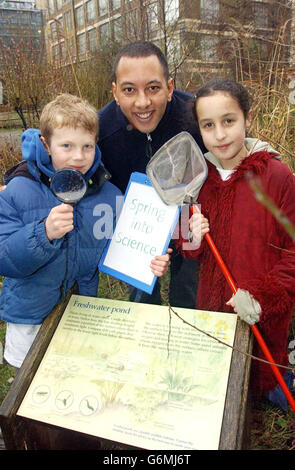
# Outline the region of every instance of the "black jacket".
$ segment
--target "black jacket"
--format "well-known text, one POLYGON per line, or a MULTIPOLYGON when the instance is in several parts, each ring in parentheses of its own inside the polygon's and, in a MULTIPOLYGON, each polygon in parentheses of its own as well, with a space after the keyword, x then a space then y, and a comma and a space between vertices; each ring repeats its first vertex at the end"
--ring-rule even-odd
POLYGON ((98 144, 102 154, 102 161, 107 170, 111 173, 112 177, 111 182, 114 184, 124 193, 126 189, 130 176, 132 172, 138 172, 145 173, 147 164, 151 156, 166 142, 171 138, 182 131, 187 131, 193 136, 203 152, 205 150, 196 121, 194 120, 190 111, 189 103, 192 99, 194 95, 174 89, 171 102, 168 102, 165 113, 157 127, 150 135, 151 139, 150 143, 152 152, 149 155, 148 146, 148 135, 137 130, 132 127, 116 102, 112 101, 99 111, 99 140, 98 144))

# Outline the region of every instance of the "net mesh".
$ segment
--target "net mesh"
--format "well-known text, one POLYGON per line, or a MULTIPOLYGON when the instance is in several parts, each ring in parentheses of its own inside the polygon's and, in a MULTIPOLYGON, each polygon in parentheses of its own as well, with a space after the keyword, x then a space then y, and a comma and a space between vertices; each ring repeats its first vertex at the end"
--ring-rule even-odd
POLYGON ((189 133, 185 132, 181 132, 165 143, 154 155, 149 162, 146 169, 147 174, 151 182, 161 199, 168 205, 173 204, 182 205, 196 200, 200 190, 207 176, 208 171, 205 159, 198 145, 189 133))

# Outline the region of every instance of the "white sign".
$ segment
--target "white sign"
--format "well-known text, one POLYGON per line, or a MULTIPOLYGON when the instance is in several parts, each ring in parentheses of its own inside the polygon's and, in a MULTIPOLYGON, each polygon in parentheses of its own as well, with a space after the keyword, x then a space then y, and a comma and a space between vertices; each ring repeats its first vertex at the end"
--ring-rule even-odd
POLYGON ((149 450, 218 450, 223 418, 232 353, 232 349, 212 338, 232 346, 234 341, 237 318, 236 314, 203 311, 177 308, 177 312, 187 323, 174 316, 170 317, 168 307, 81 296, 72 296, 17 414, 21 416, 84 433, 149 450), (211 337, 200 331, 208 332, 211 337))
POLYGON ((120 279, 151 294, 155 278, 150 267, 151 260, 156 256, 165 253, 168 246, 179 215, 179 209, 177 205, 169 206, 164 203, 150 184, 145 174, 134 173, 131 178, 121 213, 113 236, 100 266, 100 270, 120 279))

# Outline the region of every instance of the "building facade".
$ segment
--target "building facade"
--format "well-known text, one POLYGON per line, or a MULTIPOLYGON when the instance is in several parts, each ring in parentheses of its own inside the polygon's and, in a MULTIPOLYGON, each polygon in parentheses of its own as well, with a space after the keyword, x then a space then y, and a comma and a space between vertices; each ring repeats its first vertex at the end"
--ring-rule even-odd
POLYGON ((12 41, 17 42, 21 39, 25 39, 32 40, 35 49, 40 50, 43 38, 43 34, 46 18, 46 10, 37 9, 34 1, 0 0, 0 38, 8 47, 12 41))
MULTIPOLYGON (((236 67, 246 61, 243 49, 247 41, 247 55, 251 50, 260 56, 261 61, 267 61, 275 41, 275 36, 279 28, 284 29, 284 37, 279 38, 287 43, 291 41, 292 22, 294 3, 289 1, 231 0, 221 1, 213 0, 59 0, 44 0, 47 4, 46 34, 49 59, 67 64, 70 58, 75 61, 83 61, 90 57, 99 48, 109 48, 115 44, 119 45, 135 40, 151 40, 159 45, 168 57, 172 73, 182 75, 182 81, 190 81, 194 73, 211 73, 225 67, 236 67)), ((286 47, 279 59, 290 64, 292 48, 286 47)))
MULTIPOLYGON (((38 9, 34 1, 27 0, 23 1, 13 0, 0 0, 0 68, 5 66, 1 60, 1 56, 6 50, 5 54, 9 53, 10 47, 14 44, 21 44, 21 48, 30 49, 33 55, 37 57, 41 54, 44 43, 44 32, 46 17, 46 9, 38 9)), ((3 85, 0 81, 0 105, 3 105, 3 85)))

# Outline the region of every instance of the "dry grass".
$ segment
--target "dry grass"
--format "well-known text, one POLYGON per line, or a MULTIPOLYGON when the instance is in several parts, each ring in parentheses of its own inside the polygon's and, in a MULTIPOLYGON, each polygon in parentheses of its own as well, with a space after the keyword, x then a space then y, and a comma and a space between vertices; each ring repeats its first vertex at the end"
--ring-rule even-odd
POLYGON ((295 109, 289 101, 289 95, 287 85, 289 84, 285 81, 278 84, 279 88, 275 89, 271 87, 267 88, 260 83, 245 83, 252 92, 254 103, 252 110, 253 118, 251 126, 249 130, 249 134, 262 140, 269 142, 275 149, 281 153, 283 160, 291 169, 295 171, 295 141, 294 137, 295 115, 295 109))
POLYGON ((267 402, 263 402, 252 410, 251 435, 251 450, 295 450, 295 415, 290 410, 288 414, 267 402))
POLYGON ((7 170, 18 163, 22 159, 20 150, 16 150, 15 142, 14 142, 13 138, 5 136, 3 137, 4 134, 0 134, 0 156, 1 154, 0 163, 0 184, 2 181, 3 176, 7 170))

